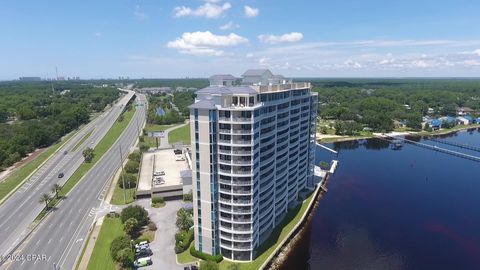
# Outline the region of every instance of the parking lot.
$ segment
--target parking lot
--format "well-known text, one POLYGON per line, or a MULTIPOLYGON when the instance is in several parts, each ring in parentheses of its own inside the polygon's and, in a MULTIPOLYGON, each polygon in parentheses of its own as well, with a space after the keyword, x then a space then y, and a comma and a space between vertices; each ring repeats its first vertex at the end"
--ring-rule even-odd
POLYGON ((153 253, 151 257, 153 264, 140 269, 178 269, 180 270, 184 268, 176 263, 176 255, 174 251, 175 241, 174 237, 177 230, 175 225, 176 213, 180 208, 182 204, 181 200, 168 201, 164 207, 160 208, 152 208, 150 199, 142 199, 136 202, 146 208, 149 213, 150 218, 157 226, 157 230, 155 234, 155 240, 150 244, 150 248, 153 253))

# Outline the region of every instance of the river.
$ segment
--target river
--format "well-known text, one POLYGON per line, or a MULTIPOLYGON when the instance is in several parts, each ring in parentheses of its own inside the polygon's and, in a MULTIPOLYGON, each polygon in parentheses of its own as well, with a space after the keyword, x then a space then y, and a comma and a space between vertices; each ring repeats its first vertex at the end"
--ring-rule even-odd
MULTIPOLYGON (((377 139, 336 143, 326 145, 338 151, 339 166, 336 173, 330 179, 328 191, 321 200, 311 223, 286 263, 283 269, 430 269, 480 269, 480 163, 407 144, 400 150, 391 150, 388 143, 377 139)), ((480 130, 467 131, 441 137, 446 140, 480 147, 480 130)), ((471 155, 480 156, 480 152, 471 151, 422 139, 422 142, 463 152, 471 155)), ((332 159, 331 154, 319 148, 317 152, 316 161, 332 159)))

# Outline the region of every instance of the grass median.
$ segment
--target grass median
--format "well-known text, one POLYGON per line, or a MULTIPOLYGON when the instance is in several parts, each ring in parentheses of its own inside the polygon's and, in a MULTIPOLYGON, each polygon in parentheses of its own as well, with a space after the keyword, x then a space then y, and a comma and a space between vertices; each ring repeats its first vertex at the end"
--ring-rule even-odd
POLYGON ((79 147, 89 138, 95 129, 93 129, 88 133, 76 144, 72 150, 72 151, 76 151, 78 148, 79 147))
POLYGON ((42 153, 32 160, 14 171, 11 175, 7 177, 4 181, 0 182, 0 201, 8 196, 10 192, 18 188, 21 183, 36 169, 54 153, 58 149, 69 139, 76 133, 74 132, 65 137, 64 139, 51 146, 42 153))
MULTIPOLYGON (((63 186, 59 193, 60 199, 52 199, 49 204, 50 209, 58 203, 61 198, 65 197, 68 193, 80 180, 101 158, 111 147, 120 136, 125 128, 127 127, 134 115, 135 111, 136 110, 132 109, 123 113, 124 118, 122 122, 117 121, 114 123, 107 133, 97 145, 94 150, 94 157, 90 163, 82 163, 74 173, 67 181, 63 186)), ((38 222, 45 216, 47 211, 44 209, 37 217, 34 222, 38 222)))

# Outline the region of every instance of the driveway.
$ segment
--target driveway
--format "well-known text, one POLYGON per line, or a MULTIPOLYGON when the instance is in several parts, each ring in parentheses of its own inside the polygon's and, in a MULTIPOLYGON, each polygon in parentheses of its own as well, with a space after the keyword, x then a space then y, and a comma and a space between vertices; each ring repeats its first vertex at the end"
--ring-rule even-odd
POLYGON ((182 202, 181 200, 167 201, 165 206, 162 208, 151 208, 151 198, 137 200, 136 203, 144 207, 148 211, 150 218, 157 226, 157 230, 155 234, 155 240, 150 245, 153 255, 151 256, 153 264, 150 266, 140 268, 143 269, 177 269, 181 270, 184 268, 176 263, 176 255, 174 251, 175 241, 175 234, 177 230, 175 223, 177 211, 181 208, 182 202))

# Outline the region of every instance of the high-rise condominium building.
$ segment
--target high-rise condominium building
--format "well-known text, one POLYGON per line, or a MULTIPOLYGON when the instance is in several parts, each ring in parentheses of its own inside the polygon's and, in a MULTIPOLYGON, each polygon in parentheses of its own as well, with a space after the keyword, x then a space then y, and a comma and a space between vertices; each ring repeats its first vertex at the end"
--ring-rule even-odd
POLYGON ((317 108, 317 94, 311 92, 310 83, 290 81, 279 75, 274 75, 268 70, 246 70, 241 81, 231 75, 215 75, 210 78, 210 86, 198 91, 195 103, 190 106, 190 114, 193 174, 192 178, 193 192, 195 248, 199 251, 213 255, 220 254, 231 260, 249 261, 255 258, 255 249, 265 240, 291 207, 299 203, 298 197, 301 191, 313 187, 315 132, 317 108))

